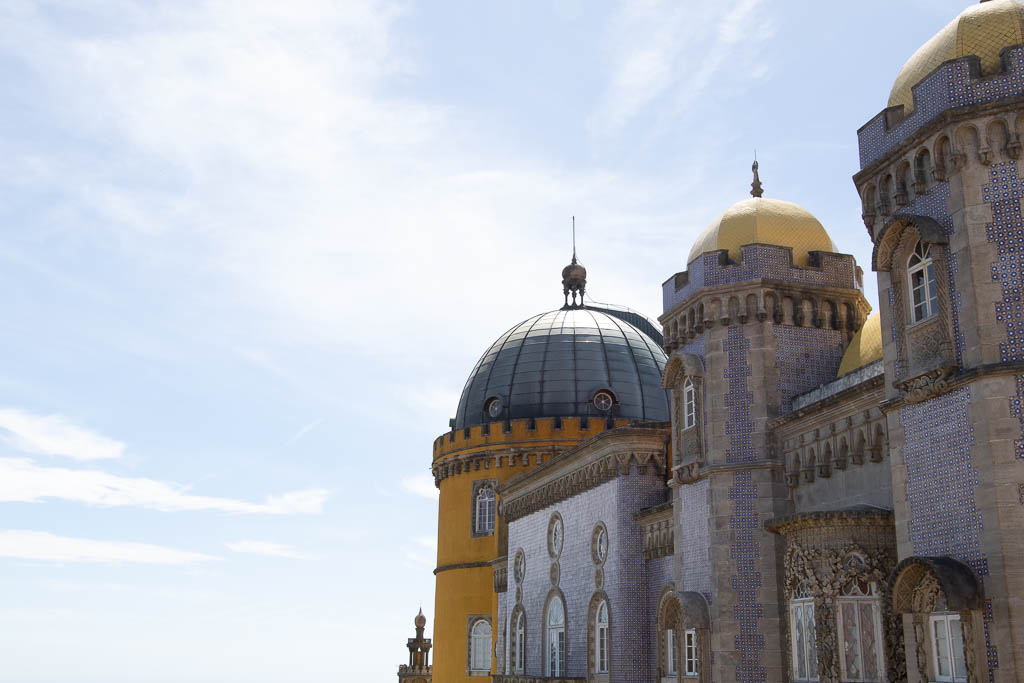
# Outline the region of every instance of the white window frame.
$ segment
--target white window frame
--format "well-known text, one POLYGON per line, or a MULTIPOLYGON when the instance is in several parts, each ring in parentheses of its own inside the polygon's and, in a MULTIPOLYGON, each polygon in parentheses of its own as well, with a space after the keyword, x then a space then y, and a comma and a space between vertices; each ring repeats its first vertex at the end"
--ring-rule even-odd
POLYGON ((930 615, 929 622, 929 629, 930 645, 932 652, 932 663, 935 681, 941 683, 959 683, 967 681, 966 666, 964 658, 962 627, 959 613, 939 613, 930 615), (949 675, 940 675, 938 637, 940 633, 945 636, 949 658, 949 675), (955 631, 959 637, 959 657, 954 645, 953 635, 955 631), (963 676, 957 674, 957 663, 965 667, 963 676))
POLYGON ((815 615, 814 611, 813 598, 807 597, 800 597, 791 600, 789 608, 792 650, 792 680, 800 682, 818 681, 816 641, 815 615), (798 640, 798 624, 802 627, 799 631, 804 633, 804 649, 800 652, 800 644, 798 640), (805 670, 805 675, 800 677, 799 666, 802 662, 805 670), (806 626, 809 622, 811 626, 810 637, 808 637, 806 626), (810 614, 810 621, 805 617, 810 614))
POLYGON ((598 606, 595 616, 595 653, 594 672, 598 674, 609 674, 609 625, 610 619, 607 601, 602 600, 598 606))
POLYGON ((565 676, 567 660, 566 653, 566 618, 565 607, 560 597, 556 597, 549 602, 545 616, 546 631, 545 654, 545 671, 548 676, 557 677, 565 676), (556 604, 560 611, 560 623, 552 623, 556 604))
POLYGON ((689 629, 684 631, 684 639, 683 643, 684 653, 684 676, 693 677, 699 675, 699 661, 697 645, 697 634, 695 629, 689 629))
POLYGON ((517 614, 516 622, 514 628, 515 655, 513 663, 513 673, 522 675, 525 671, 525 615, 521 610, 517 614))
POLYGON ((482 487, 478 490, 475 503, 476 507, 475 522, 475 529, 476 533, 481 535, 488 534, 492 534, 494 530, 496 498, 493 486, 487 485, 482 487))
POLYGON ((686 377, 683 388, 683 416, 684 430, 696 426, 696 396, 695 387, 690 377, 686 377))
POLYGON ((476 619, 470 626, 470 675, 489 674, 491 666, 491 643, 492 639, 490 623, 485 619, 476 619))
POLYGON ((931 245, 919 240, 908 259, 907 273, 911 316, 913 323, 921 322, 937 314, 938 310, 937 290, 934 259, 931 253, 931 245), (920 282, 915 285, 915 277, 920 277, 920 282), (916 258, 917 262, 913 263, 916 258))
POLYGON ((871 607, 872 629, 874 634, 875 652, 875 660, 879 666, 884 666, 884 654, 882 649, 881 604, 876 585, 871 583, 866 594, 858 587, 858 593, 843 594, 838 597, 836 607, 837 629, 839 644, 838 656, 842 680, 849 683, 871 683, 884 678, 884 671, 866 672, 864 668, 863 643, 861 637, 863 626, 861 622, 861 606, 868 603, 871 607), (861 677, 853 678, 847 670, 845 653, 848 645, 845 640, 843 604, 853 604, 857 622, 854 627, 857 638, 857 657, 860 663, 861 677))
POLYGON ((665 669, 667 677, 678 677, 678 660, 675 636, 675 630, 671 628, 665 630, 666 644, 665 652, 666 656, 665 669))

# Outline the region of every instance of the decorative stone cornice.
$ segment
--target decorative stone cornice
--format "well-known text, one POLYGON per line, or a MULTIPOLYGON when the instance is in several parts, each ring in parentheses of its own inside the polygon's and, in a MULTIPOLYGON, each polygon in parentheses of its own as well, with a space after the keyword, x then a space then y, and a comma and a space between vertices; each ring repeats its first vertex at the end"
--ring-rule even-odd
POLYGON ((936 376, 937 370, 901 383, 905 385, 915 383, 905 388, 895 385, 902 391, 899 397, 882 402, 879 406, 884 414, 903 406, 923 401, 946 392, 950 391, 982 378, 1004 375, 1024 375, 1024 362, 993 363, 977 366, 957 372, 950 372, 941 376, 936 376), (921 378, 935 374, 935 379, 925 380, 921 378))
POLYGON ((643 554, 646 561, 674 554, 674 540, 673 505, 671 501, 640 512, 634 517, 642 528, 643 536, 643 554))
POLYGON ((642 475, 649 467, 659 474, 664 474, 666 465, 666 442, 669 436, 669 426, 663 423, 652 423, 646 425, 636 424, 604 432, 559 455, 526 473, 518 476, 498 488, 502 501, 501 513, 506 521, 510 522, 555 503, 596 487, 619 476, 626 476, 634 464, 642 475))
POLYGON ((447 571, 453 570, 464 569, 483 568, 492 566, 490 562, 470 562, 468 563, 462 563, 440 566, 433 570, 434 575, 447 571))
POLYGON ((503 593, 507 591, 508 581, 508 565, 507 556, 502 555, 489 563, 493 570, 494 574, 494 589, 496 593, 503 593))
POLYGON ((874 508, 866 507, 854 507, 836 510, 799 513, 777 517, 765 521, 764 526, 766 530, 785 536, 802 529, 849 527, 853 526, 864 527, 874 526, 885 527, 892 527, 894 523, 894 515, 892 510, 881 508, 874 508))

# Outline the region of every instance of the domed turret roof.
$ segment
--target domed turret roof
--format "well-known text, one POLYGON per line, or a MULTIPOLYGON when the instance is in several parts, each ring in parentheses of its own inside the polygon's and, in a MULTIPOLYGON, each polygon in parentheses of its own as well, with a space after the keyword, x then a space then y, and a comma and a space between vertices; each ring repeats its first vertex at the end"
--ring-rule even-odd
POLYGON ((458 429, 487 422, 534 417, 580 416, 628 418, 640 420, 665 421, 669 419, 669 401, 661 381, 667 358, 659 344, 636 325, 628 322, 637 313, 609 308, 571 306, 534 316, 516 325, 498 338, 482 356, 470 374, 461 396, 454 427, 458 429), (607 410, 599 409, 594 398, 601 391, 609 393, 615 401, 607 410))
POLYGON ((854 336, 841 361, 838 371, 837 376, 840 377, 882 358, 883 352, 880 316, 877 312, 869 316, 861 328, 854 336))
POLYGON ((1000 53, 1003 48, 1024 43, 1024 4, 1019 0, 991 0, 970 6, 916 51, 901 69, 893 85, 889 100, 889 106, 904 105, 906 113, 913 109, 912 87, 943 63, 950 60, 971 55, 979 56, 984 76, 995 73, 1001 70, 1000 53))
POLYGON ((764 243, 792 248, 794 265, 808 266, 810 251, 834 252, 835 248, 828 234, 818 220, 804 208, 791 202, 756 196, 736 203, 728 209, 698 237, 688 257, 688 264, 704 253, 717 250, 728 250, 730 260, 741 261, 740 247, 747 244, 764 243))

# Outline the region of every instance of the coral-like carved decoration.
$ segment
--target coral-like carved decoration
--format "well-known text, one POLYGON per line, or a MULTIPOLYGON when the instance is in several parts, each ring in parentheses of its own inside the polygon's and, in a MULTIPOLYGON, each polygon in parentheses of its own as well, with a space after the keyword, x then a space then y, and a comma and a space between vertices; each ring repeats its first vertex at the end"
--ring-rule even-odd
POLYGON ((918 403, 924 401, 948 390, 950 385, 948 380, 951 370, 947 366, 926 373, 897 384, 897 388, 901 391, 901 398, 908 404, 918 403))
POLYGON ((784 561, 785 582, 784 587, 788 601, 802 590, 814 596, 816 640, 820 680, 840 680, 840 669, 836 654, 839 650, 836 614, 836 601, 843 587, 854 581, 874 582, 879 589, 885 646, 885 662, 890 682, 906 680, 905 662, 897 655, 903 651, 903 628, 899 617, 892 614, 890 601, 885 594, 888 576, 896 563, 892 551, 882 548, 866 551, 854 542, 841 549, 807 547, 795 542, 789 542, 784 561), (858 561, 849 562, 850 557, 856 557, 858 561))

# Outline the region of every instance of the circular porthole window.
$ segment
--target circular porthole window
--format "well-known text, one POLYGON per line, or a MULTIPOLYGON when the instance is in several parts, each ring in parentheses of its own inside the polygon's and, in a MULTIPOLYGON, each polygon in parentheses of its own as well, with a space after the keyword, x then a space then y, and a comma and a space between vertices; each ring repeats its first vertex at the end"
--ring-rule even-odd
POLYGON ((602 412, 609 412, 614 404, 614 397, 608 390, 601 390, 596 393, 593 398, 592 401, 595 407, 602 412))
POLYGON ((492 418, 499 418, 501 415, 504 407, 503 402, 500 397, 492 397, 485 401, 484 408, 486 413, 492 418))

